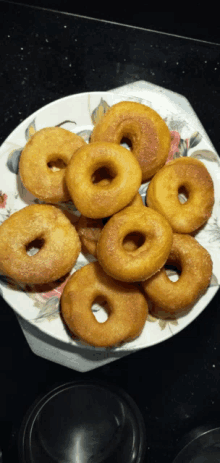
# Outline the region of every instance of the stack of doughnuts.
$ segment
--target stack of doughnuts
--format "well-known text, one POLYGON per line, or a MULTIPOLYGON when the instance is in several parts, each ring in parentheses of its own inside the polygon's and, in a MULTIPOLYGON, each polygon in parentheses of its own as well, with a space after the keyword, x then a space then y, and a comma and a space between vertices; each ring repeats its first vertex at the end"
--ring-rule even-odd
POLYGON ((163 318, 181 315, 191 308, 206 290, 212 276, 212 261, 210 255, 196 240, 192 235, 203 226, 211 215, 214 202, 214 192, 212 179, 203 163, 192 158, 179 158, 166 164, 170 146, 170 132, 162 118, 153 110, 142 104, 131 102, 123 102, 112 106, 94 128, 88 145, 77 135, 59 127, 47 128, 35 133, 22 151, 19 168, 21 180, 28 191, 45 203, 28 206, 15 213, 0 226, 0 271, 19 282, 36 284, 54 281, 71 271, 81 250, 85 253, 93 254, 97 260, 76 271, 68 280, 61 298, 61 316, 71 334, 83 343, 98 347, 114 347, 135 339, 142 331, 148 315, 148 299, 152 304, 152 310, 155 316, 163 318), (59 201, 72 201, 81 215, 75 227, 59 208, 59 201), (97 321, 91 309, 94 302, 101 299, 107 303, 108 319, 101 324, 97 321), (181 272, 178 282, 169 280, 165 269, 167 264, 175 265, 181 272), (27 247, 35 240, 41 240, 42 244, 38 252, 33 256, 27 255, 27 247), (150 180, 145 206, 138 192, 142 182, 150 180), (126 139, 132 147, 130 151, 120 144, 126 139), (179 195, 184 190, 186 202, 180 203, 179 195))

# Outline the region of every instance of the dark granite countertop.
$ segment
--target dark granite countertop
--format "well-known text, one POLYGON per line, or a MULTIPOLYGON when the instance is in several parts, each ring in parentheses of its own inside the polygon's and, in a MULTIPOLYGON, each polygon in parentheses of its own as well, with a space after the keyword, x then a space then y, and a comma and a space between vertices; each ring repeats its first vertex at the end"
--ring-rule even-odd
MULTIPOLYGON (((219 132, 220 102, 219 72, 220 66, 220 45, 197 41, 76 16, 0 2, 1 29, 0 106, 1 113, 0 126, 1 144, 14 128, 29 115, 47 103, 67 95, 88 91, 107 90, 139 80, 144 80, 184 95, 193 107, 217 151, 220 152, 219 132)), ((204 424, 208 421, 219 420, 220 405, 219 394, 220 355, 219 340, 220 317, 218 292, 205 311, 190 325, 177 335, 163 343, 140 351, 88 373, 79 373, 41 358, 32 353, 25 339, 12 309, 1 298, 0 323, 0 381, 0 446, 3 450, 4 463, 11 461, 18 462, 15 443, 17 429, 28 408, 37 397, 57 384, 78 379, 100 379, 115 383, 125 389, 135 400, 143 415, 147 431, 146 438, 147 444, 146 463, 171 462, 175 455, 176 445, 183 435, 198 425, 204 424)))
MULTIPOLYGON (((210 5, 205 8, 198 6, 195 11, 191 10, 186 2, 180 7, 171 3, 164 6, 162 11, 157 6, 152 3, 144 4, 139 3, 131 7, 112 3, 108 7, 103 3, 90 3, 86 1, 77 2, 73 2, 69 0, 35 0, 34 4, 27 0, 9 0, 11 3, 27 5, 31 5, 37 8, 42 8, 60 12, 70 13, 96 19, 108 21, 120 24, 133 26, 146 29, 175 35, 220 44, 220 36, 218 15, 215 14, 215 9, 210 5)), ((0 0, 7 2, 8 0, 0 0)))

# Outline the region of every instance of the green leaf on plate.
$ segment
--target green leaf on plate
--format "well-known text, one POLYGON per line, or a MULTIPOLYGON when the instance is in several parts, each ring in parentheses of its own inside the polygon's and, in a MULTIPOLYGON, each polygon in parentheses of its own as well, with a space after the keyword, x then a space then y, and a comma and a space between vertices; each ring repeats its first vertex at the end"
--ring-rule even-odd
POLYGON ((18 149, 16 149, 10 152, 7 162, 7 166, 11 173, 18 174, 19 166, 19 162, 22 150, 22 148, 18 149))
POLYGON ((94 109, 91 115, 91 118, 94 125, 95 125, 101 120, 104 115, 108 110, 110 107, 106 101, 101 98, 99 105, 94 109))
POLYGON ((162 331, 163 330, 165 329, 168 322, 165 320, 161 320, 163 319, 159 320, 159 325, 162 331))
POLYGON ((158 320, 158 319, 154 317, 150 314, 148 314, 147 321, 152 322, 157 322, 158 320))
POLYGON ((92 131, 90 130, 84 130, 76 134, 79 136, 85 140, 83 141, 89 142, 89 141, 91 134, 92 131))
POLYGON ((178 320, 174 319, 172 320, 170 320, 169 323, 176 326, 178 325, 178 320))
POLYGON ((76 122, 74 121, 68 120, 64 120, 66 121, 63 121, 55 126, 56 127, 60 127, 65 124, 68 123, 72 123, 76 125, 76 122))
POLYGON ((219 166, 220 165, 220 161, 217 154, 211 151, 207 150, 199 150, 194 152, 189 156, 193 158, 194 158, 207 160, 212 162, 216 162, 219 166))
POLYGON ((35 307, 40 308, 39 314, 35 319, 35 321, 43 321, 44 319, 51 320, 57 318, 59 315, 59 298, 54 296, 53 296, 44 303, 45 302, 36 301, 34 305, 35 307))
POLYGON ((199 132, 196 132, 190 137, 189 142, 189 146, 190 148, 194 148, 196 146, 201 142, 202 138, 201 134, 199 132))
POLYGON ((219 286, 219 283, 217 278, 213 273, 210 281, 210 285, 208 286, 219 286))
POLYGON ((35 118, 28 126, 25 131, 25 137, 27 141, 35 134, 36 130, 35 123, 35 118))
POLYGON ((187 144, 185 140, 181 139, 179 145, 179 152, 180 156, 184 156, 183 157, 187 156, 188 148, 187 149, 187 144))

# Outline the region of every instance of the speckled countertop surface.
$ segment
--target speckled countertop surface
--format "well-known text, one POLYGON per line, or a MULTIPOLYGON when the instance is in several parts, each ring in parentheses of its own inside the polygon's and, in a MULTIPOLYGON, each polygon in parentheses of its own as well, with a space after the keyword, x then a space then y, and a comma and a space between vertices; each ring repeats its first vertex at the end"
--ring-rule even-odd
MULTIPOLYGON (((217 151, 220 152, 219 132, 220 102, 219 72, 220 68, 220 46, 199 41, 107 23, 86 18, 0 2, 1 29, 0 106, 0 139, 1 143, 20 122, 40 107, 58 98, 76 93, 99 90, 106 90, 139 80, 145 80, 182 94, 187 98, 198 116, 217 151)), ((34 355, 27 344, 12 309, 1 299, 0 322, 0 379, 0 445, 3 449, 4 462, 17 461, 15 438, 18 427, 26 411, 39 394, 47 391, 56 384, 80 378, 101 379, 118 384, 130 394, 141 409, 147 429, 147 444, 146 463, 172 462, 178 441, 188 431, 211 420, 220 420, 219 382, 220 364, 219 330, 220 324, 219 297, 218 293, 198 319, 176 336, 164 343, 136 353, 89 373, 81 374, 50 362, 34 355)))

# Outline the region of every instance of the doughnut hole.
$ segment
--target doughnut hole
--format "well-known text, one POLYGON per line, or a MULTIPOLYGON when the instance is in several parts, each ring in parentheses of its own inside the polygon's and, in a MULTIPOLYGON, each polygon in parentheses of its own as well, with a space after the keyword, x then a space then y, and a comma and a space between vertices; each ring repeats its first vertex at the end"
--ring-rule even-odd
POLYGON ((116 174, 113 170, 112 168, 107 166, 108 167, 101 167, 96 170, 95 171, 92 175, 91 179, 93 184, 99 184, 99 186, 109 185, 116 176, 116 174))
POLYGON ((96 319, 99 323, 104 323, 108 319, 110 312, 110 308, 107 300, 102 296, 97 296, 93 302, 92 307, 92 311, 96 319))
POLYGON ((124 249, 128 252, 132 252, 135 251, 142 246, 145 242, 145 237, 142 233, 138 232, 132 232, 125 236, 125 237, 122 244, 123 244, 124 249))
POLYGON ((133 148, 131 139, 126 136, 123 136, 120 142, 120 146, 121 145, 127 149, 131 151, 132 151, 133 148))
POLYGON ((180 274, 181 273, 177 267, 173 265, 165 265, 165 271, 169 279, 173 282, 175 282, 179 280, 180 274))
POLYGON ((38 237, 40 238, 37 238, 32 241, 25 246, 26 250, 26 252, 29 256, 33 256, 39 252, 41 250, 44 245, 45 241, 42 237, 38 237))
POLYGON ((128 119, 123 120, 121 123, 118 131, 117 142, 126 148, 131 151, 133 151, 138 148, 138 140, 140 140, 141 134, 140 126, 139 125, 136 121, 128 119))
POLYGON ((48 168, 53 172, 59 171, 66 168, 67 164, 62 159, 55 157, 53 158, 55 159, 51 159, 47 164, 48 168))
POLYGON ((178 281, 181 275, 183 267, 181 266, 183 265, 182 258, 178 251, 174 250, 171 250, 171 252, 164 267, 166 273, 169 279, 174 282, 178 281))
POLYGON ((178 189, 178 198, 180 203, 183 204, 189 199, 189 192, 187 188, 183 185, 181 185, 178 189))

